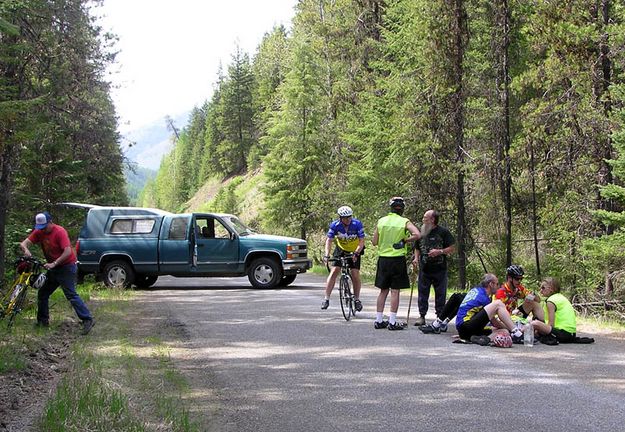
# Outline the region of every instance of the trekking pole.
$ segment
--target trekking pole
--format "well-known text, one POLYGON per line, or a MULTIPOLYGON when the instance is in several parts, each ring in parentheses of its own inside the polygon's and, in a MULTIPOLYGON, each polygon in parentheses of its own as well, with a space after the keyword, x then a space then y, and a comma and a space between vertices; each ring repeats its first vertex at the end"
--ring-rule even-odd
POLYGON ((417 278, 416 267, 413 263, 412 266, 412 272, 410 276, 411 282, 411 288, 409 302, 407 315, 406 324, 409 325, 409 322, 411 307, 413 296, 414 290, 416 283, 417 278))

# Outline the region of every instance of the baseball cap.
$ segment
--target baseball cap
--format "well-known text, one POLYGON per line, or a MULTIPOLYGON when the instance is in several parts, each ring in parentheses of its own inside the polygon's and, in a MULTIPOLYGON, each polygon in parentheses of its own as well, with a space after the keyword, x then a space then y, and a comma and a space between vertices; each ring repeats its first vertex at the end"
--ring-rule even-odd
POLYGON ((44 213, 38 213, 35 217, 35 227, 33 227, 37 230, 41 230, 45 229, 48 224, 52 219, 51 215, 47 212, 42 212, 44 213))

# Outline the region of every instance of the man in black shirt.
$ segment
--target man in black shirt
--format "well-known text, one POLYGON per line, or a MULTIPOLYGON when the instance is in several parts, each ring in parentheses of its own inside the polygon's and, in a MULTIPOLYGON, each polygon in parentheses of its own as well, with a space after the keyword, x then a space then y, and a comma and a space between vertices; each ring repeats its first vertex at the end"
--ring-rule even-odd
POLYGON ((455 251, 455 239, 448 229, 438 225, 440 214, 435 210, 427 210, 423 217, 423 224, 421 230, 421 239, 417 242, 413 261, 414 265, 419 267, 418 295, 418 305, 420 316, 416 321, 415 325, 420 326, 425 324, 425 318, 428 308, 430 286, 434 286, 435 298, 435 307, 437 316, 441 315, 446 301, 447 279, 447 256, 455 251))

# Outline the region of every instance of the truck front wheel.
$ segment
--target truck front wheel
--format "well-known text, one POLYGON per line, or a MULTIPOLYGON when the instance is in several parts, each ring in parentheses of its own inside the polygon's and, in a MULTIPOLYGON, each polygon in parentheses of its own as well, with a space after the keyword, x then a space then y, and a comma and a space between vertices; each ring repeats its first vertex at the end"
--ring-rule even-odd
POLYGON ((258 288, 273 288, 277 286, 282 279, 282 270, 280 264, 274 259, 262 257, 264 258, 258 258, 254 260, 248 270, 248 278, 253 287, 258 288))
POLYGON ((295 274, 293 275, 288 275, 284 276, 280 282, 280 286, 284 286, 283 287, 290 285, 295 280, 297 275, 295 274))
POLYGON ((103 281, 106 286, 111 287, 120 287, 129 288, 132 284, 134 280, 134 272, 130 264, 125 261, 119 260, 108 262, 104 267, 103 274, 103 281))
POLYGON ((137 275, 135 276, 135 280, 134 282, 137 287, 141 289, 146 289, 150 287, 155 284, 158 278, 158 276, 154 275, 146 275, 140 274, 142 275, 137 275))

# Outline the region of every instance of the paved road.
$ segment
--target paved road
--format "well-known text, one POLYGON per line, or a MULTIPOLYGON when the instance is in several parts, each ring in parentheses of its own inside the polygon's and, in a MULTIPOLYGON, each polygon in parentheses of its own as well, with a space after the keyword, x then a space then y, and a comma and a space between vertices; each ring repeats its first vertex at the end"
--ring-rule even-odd
MULTIPOLYGON (((145 305, 183 328, 184 336, 172 354, 179 367, 192 381, 195 404, 210 421, 215 431, 289 432, 294 431, 516 431, 625 430, 625 342, 602 336, 594 345, 518 346, 508 349, 452 344, 450 334, 424 335, 413 326, 403 331, 374 330, 376 289, 366 287, 362 297, 365 308, 354 320, 345 323, 334 295, 328 311, 320 311, 323 278, 313 275, 301 275, 289 289, 253 290, 245 278, 225 279, 195 279, 161 278, 154 288, 139 296, 145 305)), ((404 295, 400 312, 405 314, 408 296, 404 295)))

